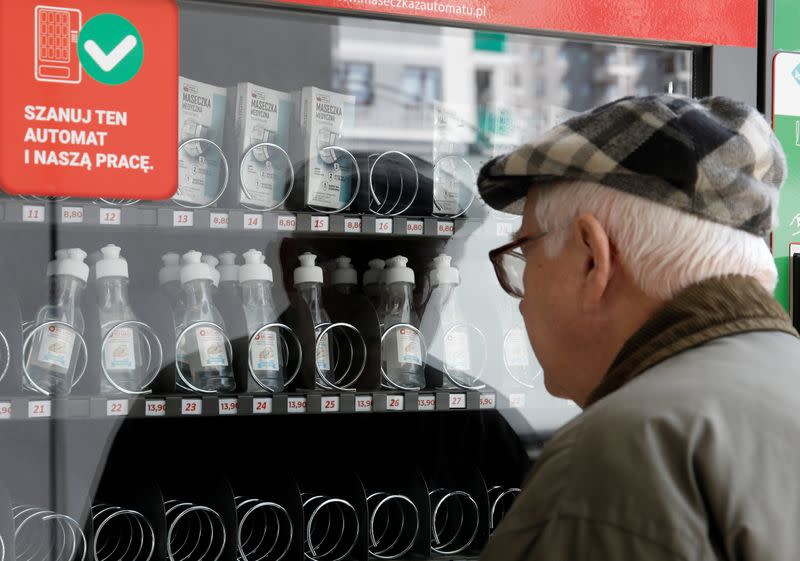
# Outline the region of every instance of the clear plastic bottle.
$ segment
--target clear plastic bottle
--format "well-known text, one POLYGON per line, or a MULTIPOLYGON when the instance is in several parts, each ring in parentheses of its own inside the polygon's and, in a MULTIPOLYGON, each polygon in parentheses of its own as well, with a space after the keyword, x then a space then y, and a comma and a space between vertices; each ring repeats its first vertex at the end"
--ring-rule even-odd
POLYGON ((220 294, 233 299, 239 299, 240 295, 239 272, 240 266, 236 264, 236 254, 230 251, 226 251, 219 255, 217 270, 220 274, 219 289, 220 294))
POLYGON ((345 295, 351 295, 357 293, 358 283, 357 274, 356 270, 352 267, 350 258, 345 256, 340 256, 335 261, 336 267, 333 271, 331 276, 332 278, 331 282, 336 291, 345 295))
POLYGON ((323 273, 321 268, 316 265, 316 255, 308 252, 298 257, 301 265, 294 270, 294 285, 300 296, 304 299, 310 310, 317 340, 315 356, 316 363, 315 382, 317 386, 330 389, 330 385, 324 380, 320 373, 327 379, 331 379, 333 362, 329 334, 321 335, 324 329, 330 325, 331 321, 323 306, 321 293, 323 282, 323 273))
POLYGON ((29 353, 25 358, 27 375, 23 382, 27 389, 44 392, 51 395, 66 395, 70 393, 75 378, 82 347, 78 339, 84 332, 84 319, 80 309, 80 300, 88 279, 89 268, 84 261, 88 254, 78 248, 68 249, 66 257, 57 260, 54 266, 53 286, 50 297, 50 303, 39 310, 35 324, 39 326, 48 322, 59 322, 67 325, 52 325, 42 328, 34 328, 29 353))
POLYGON ((382 323, 383 329, 386 334, 382 347, 382 362, 387 377, 402 388, 421 388, 425 386, 425 380, 421 341, 417 331, 397 324, 403 324, 418 327, 418 320, 413 304, 414 272, 406 266, 409 259, 401 255, 387 261, 388 267, 385 272, 385 280, 386 286, 381 307, 382 323))
POLYGON ((162 292, 166 297, 171 307, 176 334, 179 335, 182 330, 181 326, 185 312, 185 307, 182 300, 183 294, 180 279, 180 262, 181 258, 179 254, 170 252, 163 255, 162 258, 163 265, 159 272, 158 276, 160 288, 162 292))
POLYGON ((107 245, 101 249, 102 257, 95 265, 95 282, 97 294, 101 339, 108 337, 105 346, 101 350, 101 358, 105 370, 114 383, 112 384, 105 375, 101 376, 101 393, 121 393, 120 389, 135 392, 143 390, 148 373, 142 352, 143 336, 141 330, 133 326, 115 327, 125 322, 138 320, 130 306, 128 294, 129 279, 127 262, 121 255, 121 249, 114 245, 107 245))
POLYGON ((207 254, 203 255, 201 260, 208 265, 211 272, 213 288, 215 293, 219 289, 221 278, 221 274, 217 268, 217 266, 219 263, 219 259, 213 255, 207 254))
POLYGON ((383 281, 384 269, 386 264, 384 260, 380 259, 374 259, 368 262, 369 269, 363 273, 363 289, 365 294, 377 312, 380 308, 383 299, 384 279, 383 281))
POLYGON ((183 331, 190 330, 178 341, 179 345, 176 361, 180 361, 181 371, 192 387, 207 391, 234 391, 236 385, 228 354, 225 326, 222 316, 214 305, 212 296, 214 275, 208 264, 201 261, 201 252, 191 251, 183 255, 184 264, 181 270, 181 279, 185 309, 182 323, 183 331))
POLYGON ((285 384, 285 367, 280 334, 277 328, 261 329, 265 326, 276 322, 277 316, 271 297, 271 290, 273 279, 272 270, 266 263, 262 252, 252 249, 243 254, 245 262, 238 270, 242 294, 242 304, 247 324, 248 336, 252 338, 249 348, 249 364, 251 368, 248 378, 248 391, 257 392, 266 389, 275 392, 283 391, 285 384))

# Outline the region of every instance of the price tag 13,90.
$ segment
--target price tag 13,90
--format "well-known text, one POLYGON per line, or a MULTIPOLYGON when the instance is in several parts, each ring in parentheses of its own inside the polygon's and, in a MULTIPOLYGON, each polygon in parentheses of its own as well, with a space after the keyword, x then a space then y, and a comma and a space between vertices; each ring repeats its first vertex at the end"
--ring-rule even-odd
POLYGON ((166 400, 160 399, 148 399, 145 403, 145 417, 162 417, 166 416, 166 400))
POLYGON ((345 219, 344 226, 344 231, 347 233, 361 233, 362 229, 362 219, 359 217, 349 217, 345 219))
POLYGON ((296 216, 292 215, 280 215, 277 220, 278 230, 281 231, 296 231, 296 216))
POLYGON ((106 403, 106 416, 110 417, 115 416, 124 416, 128 415, 129 409, 129 403, 127 399, 109 399, 106 403))
POLYGON ((479 403, 480 409, 496 409, 496 394, 492 393, 493 394, 483 394, 480 396, 479 403))
POLYGON ((329 216, 311 216, 311 232, 329 232, 329 216))
POLYGON ((405 395, 386 395, 386 407, 387 411, 404 411, 404 401, 405 395))
POLYGON ((436 400, 434 395, 429 395, 418 395, 418 411, 435 411, 436 400))
POLYGON ((340 396, 322 396, 321 403, 321 411, 324 413, 331 413, 340 411, 340 396))
POLYGON ((238 414, 238 398, 220 398, 218 401, 218 415, 234 415, 238 414))
POLYGON ((372 396, 368 395, 356 395, 355 398, 355 412, 371 412, 373 407, 373 400, 372 396))
POLYGON ((76 224, 83 223, 84 219, 84 212, 82 207, 63 207, 61 214, 61 222, 64 224, 76 224))
POLYGON ((288 398, 287 407, 289 413, 305 413, 307 406, 307 398, 302 396, 294 396, 288 398))
POLYGON ((28 401, 28 418, 49 418, 52 414, 52 406, 51 401, 47 400, 28 401))
POLYGON ((209 219, 209 225, 210 229, 227 229, 229 226, 229 217, 228 213, 221 213, 211 212, 209 219))
POLYGON ((202 415, 202 400, 193 398, 185 398, 181 400, 181 415, 202 415))
POLYGON ((0 402, 0 420, 6 420, 11 418, 12 406, 10 402, 0 402))
POLYGON ((271 397, 253 397, 253 414, 261 415, 262 414, 270 414, 273 410, 271 397))
POLYGON ((44 223, 45 219, 45 207, 37 205, 23 205, 22 210, 22 221, 25 222, 44 223))
POLYGON ((260 214, 244 214, 243 221, 243 226, 245 230, 259 230, 263 229, 263 216, 260 214))

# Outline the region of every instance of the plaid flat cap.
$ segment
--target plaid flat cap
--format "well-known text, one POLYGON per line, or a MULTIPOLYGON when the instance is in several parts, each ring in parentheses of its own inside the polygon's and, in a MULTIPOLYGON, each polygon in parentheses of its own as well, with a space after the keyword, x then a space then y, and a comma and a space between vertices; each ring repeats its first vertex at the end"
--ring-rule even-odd
POLYGON ((481 196, 492 208, 521 215, 528 190, 537 183, 558 180, 590 181, 652 200, 706 219, 762 236, 767 235, 776 225, 778 192, 787 174, 785 154, 765 118, 753 108, 728 98, 713 97, 697 100, 682 96, 664 94, 642 97, 626 97, 573 117, 552 129, 542 137, 488 163, 480 171, 478 185, 481 196))

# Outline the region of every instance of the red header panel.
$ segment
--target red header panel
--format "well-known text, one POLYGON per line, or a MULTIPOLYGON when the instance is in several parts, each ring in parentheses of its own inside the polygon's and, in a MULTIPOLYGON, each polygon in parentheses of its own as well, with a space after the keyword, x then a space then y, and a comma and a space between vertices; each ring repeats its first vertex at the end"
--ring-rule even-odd
POLYGON ((278 0, 279 3, 362 11, 384 14, 393 14, 454 21, 606 36, 685 43, 734 46, 755 48, 757 41, 757 0, 278 0))

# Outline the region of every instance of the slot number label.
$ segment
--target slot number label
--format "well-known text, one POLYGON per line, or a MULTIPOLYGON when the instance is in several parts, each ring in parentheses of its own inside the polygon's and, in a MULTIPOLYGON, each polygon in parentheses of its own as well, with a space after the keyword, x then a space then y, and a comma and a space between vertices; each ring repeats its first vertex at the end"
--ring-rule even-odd
POLYGON ((209 227, 212 229, 228 229, 230 220, 228 213, 210 213, 209 222, 209 227))
POLYGON ((311 216, 311 232, 329 232, 329 217, 325 216, 311 216))
POLYGON ((234 415, 238 414, 238 407, 239 407, 237 398, 220 398, 218 401, 218 415, 234 415))
POLYGON ((381 234, 393 234, 393 218, 377 218, 375 223, 375 227, 376 233, 381 234))
POLYGON ((121 213, 120 209, 108 208, 101 208, 100 211, 99 223, 102 225, 121 225, 121 213))
POLYGON ((404 411, 405 408, 404 403, 405 396, 401 395, 386 395, 386 411, 404 411))
POLYGON ((51 402, 47 400, 41 401, 28 401, 28 418, 49 418, 52 414, 52 406, 51 402))
POLYGON ((442 236, 452 236, 454 233, 454 223, 447 221, 438 221, 437 226, 437 235, 442 236))
POLYGON ((289 397, 287 404, 287 409, 289 413, 305 413, 307 408, 307 397, 289 397))
POLYGON ((449 409, 466 409, 466 394, 449 394, 449 409))
POLYGON ((263 216, 260 214, 244 214, 243 221, 245 231, 246 230, 261 230, 263 227, 263 216))
POLYGON ((496 394, 484 394, 480 396, 479 405, 480 409, 496 409, 496 394))
POLYGON ((192 416, 202 415, 202 399, 181 399, 181 415, 192 416))
POLYGON ((162 417, 166 416, 166 400, 146 400, 145 407, 145 417, 162 417))
POLYGON ((43 223, 45 219, 45 206, 29 205, 23 205, 22 210, 23 211, 22 218, 22 222, 43 223))
POLYGON ((356 396, 355 401, 355 412, 371 412, 373 408, 373 400, 372 396, 362 395, 360 396, 356 396))
POLYGON ((417 235, 421 236, 424 232, 424 222, 419 220, 408 220, 406 223, 406 235, 417 235))
POLYGON ((340 411, 340 396, 323 396, 321 399, 321 411, 324 413, 331 413, 340 411))
POLYGON ((361 218, 357 217, 350 218, 345 219, 344 231, 347 233, 361 233, 362 229, 362 222, 361 218))
POLYGON ((181 210, 177 210, 173 212, 173 227, 192 227, 194 224, 194 213, 191 211, 181 210))
POLYGON ((278 217, 278 231, 296 231, 296 217, 289 215, 282 215, 278 217))
POLYGON ((434 411, 435 409, 436 401, 435 396, 431 395, 419 395, 418 398, 418 411, 434 411))
POLYGON ((0 420, 6 420, 11 418, 12 406, 10 402, 0 402, 0 420))
POLYGON ((115 399, 113 400, 107 400, 106 405, 106 416, 110 417, 119 416, 124 416, 128 415, 129 409, 129 403, 127 399, 115 399))
POLYGON ((272 398, 266 397, 257 397, 253 399, 253 414, 268 414, 272 413, 273 409, 272 402, 272 398))
POLYGON ((510 408, 515 409, 520 409, 525 406, 526 398, 525 394, 518 393, 516 394, 509 394, 509 400, 510 408))
POLYGON ((514 232, 514 227, 512 223, 506 222, 498 222, 496 226, 496 233, 498 237, 510 237, 514 232))
POLYGON ((61 222, 64 224, 76 224, 83 223, 84 219, 84 212, 82 207, 63 207, 61 215, 61 222))

